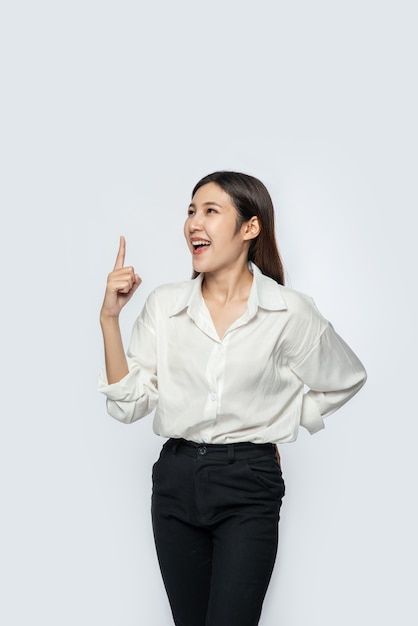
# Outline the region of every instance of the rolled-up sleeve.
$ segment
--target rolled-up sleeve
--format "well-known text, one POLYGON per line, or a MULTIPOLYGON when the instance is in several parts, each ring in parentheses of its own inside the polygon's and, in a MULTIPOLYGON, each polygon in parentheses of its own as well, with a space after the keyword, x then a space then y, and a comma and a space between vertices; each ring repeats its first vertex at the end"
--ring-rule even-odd
POLYGON ((129 373, 117 383, 108 384, 104 368, 99 371, 99 379, 98 390, 107 397, 107 410, 110 416, 124 423, 130 423, 148 415, 158 404, 158 388, 156 358, 156 341, 154 308, 152 303, 153 293, 148 299, 141 314, 134 325, 128 350, 127 355, 129 373))
POLYGON ((312 435, 324 427, 323 419, 331 414, 339 408, 358 392, 365 382, 367 377, 365 369, 358 358, 351 349, 335 331, 329 322, 316 343, 299 364, 290 366, 292 370, 309 389, 303 396, 301 423, 312 435))

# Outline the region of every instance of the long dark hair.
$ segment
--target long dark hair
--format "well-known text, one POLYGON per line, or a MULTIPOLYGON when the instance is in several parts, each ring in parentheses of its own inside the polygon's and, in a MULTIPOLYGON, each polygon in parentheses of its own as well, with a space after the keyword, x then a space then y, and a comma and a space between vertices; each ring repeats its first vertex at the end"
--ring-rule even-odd
MULTIPOLYGON (((192 198, 200 187, 211 182, 215 183, 220 187, 230 196, 231 200, 237 211, 237 233, 243 223, 249 220, 255 215, 258 219, 261 227, 259 235, 251 241, 248 254, 248 260, 255 263, 262 273, 270 277, 280 284, 284 286, 284 273, 282 261, 278 249, 275 236, 274 209, 271 197, 266 187, 259 179, 246 174, 230 171, 218 171, 203 177, 195 186, 192 192, 192 198)), ((194 272, 192 277, 196 277, 198 273, 194 272)))

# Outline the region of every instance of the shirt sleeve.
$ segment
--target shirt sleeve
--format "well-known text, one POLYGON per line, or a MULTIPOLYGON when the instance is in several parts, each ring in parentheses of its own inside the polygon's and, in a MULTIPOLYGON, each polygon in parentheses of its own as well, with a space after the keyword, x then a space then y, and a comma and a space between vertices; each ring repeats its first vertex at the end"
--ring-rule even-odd
POLYGON ((323 419, 331 414, 339 408, 358 392, 365 382, 367 377, 365 369, 359 359, 345 342, 335 331, 332 325, 328 322, 319 339, 301 362, 291 367, 293 371, 309 389, 303 396, 301 423, 312 435, 324 427, 323 419))
POLYGON ((153 292, 149 297, 140 315, 134 324, 128 349, 126 353, 129 371, 126 376, 116 383, 108 384, 104 368, 99 371, 99 381, 98 390, 107 397, 106 405, 109 415, 118 420, 125 423, 130 423, 139 419, 150 413, 157 406, 158 400, 157 367, 156 360, 156 333, 155 310, 155 295, 153 292))

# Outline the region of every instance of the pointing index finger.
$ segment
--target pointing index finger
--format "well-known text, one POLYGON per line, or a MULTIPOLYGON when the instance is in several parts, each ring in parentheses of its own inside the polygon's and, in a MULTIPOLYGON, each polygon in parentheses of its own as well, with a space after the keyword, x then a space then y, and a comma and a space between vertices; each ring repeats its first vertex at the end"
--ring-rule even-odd
POLYGON ((114 267, 114 270, 123 268, 125 259, 126 247, 126 243, 125 238, 121 235, 120 240, 119 249, 117 255, 114 267))

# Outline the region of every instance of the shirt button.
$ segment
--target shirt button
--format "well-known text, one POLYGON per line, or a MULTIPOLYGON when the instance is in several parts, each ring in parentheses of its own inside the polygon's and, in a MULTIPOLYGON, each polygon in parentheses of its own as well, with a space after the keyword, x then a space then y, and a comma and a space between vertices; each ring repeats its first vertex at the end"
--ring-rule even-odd
POLYGON ((211 401, 215 401, 217 399, 217 395, 215 393, 211 393, 210 396, 209 395, 211 401))
POLYGON ((206 454, 207 452, 207 448, 204 446, 202 446, 198 448, 198 451, 199 455, 203 455, 202 456, 206 454))

